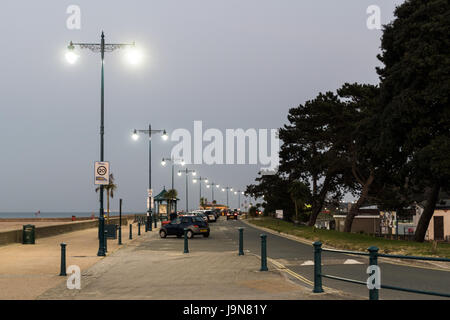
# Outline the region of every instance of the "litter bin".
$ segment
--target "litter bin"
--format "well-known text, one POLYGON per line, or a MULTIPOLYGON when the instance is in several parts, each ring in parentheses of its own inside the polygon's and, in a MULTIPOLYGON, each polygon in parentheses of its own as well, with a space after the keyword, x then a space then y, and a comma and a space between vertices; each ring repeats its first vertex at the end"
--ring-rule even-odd
POLYGON ((105 224, 106 237, 109 239, 117 239, 117 235, 118 225, 114 224, 105 224))
POLYGON ((72 215, 72 221, 76 221, 76 216, 72 215))
POLYGON ((22 243, 25 244, 35 244, 35 226, 33 225, 25 225, 23 226, 22 243))

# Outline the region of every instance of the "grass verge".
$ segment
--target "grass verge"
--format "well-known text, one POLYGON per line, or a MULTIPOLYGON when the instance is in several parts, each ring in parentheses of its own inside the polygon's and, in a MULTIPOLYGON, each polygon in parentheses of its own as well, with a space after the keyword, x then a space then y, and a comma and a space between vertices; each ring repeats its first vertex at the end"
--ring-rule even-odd
POLYGON ((291 223, 273 218, 264 217, 257 219, 247 219, 248 222, 257 226, 268 228, 278 232, 281 232, 313 241, 319 241, 328 246, 338 249, 357 251, 362 251, 366 252, 368 247, 375 246, 380 249, 379 253, 392 254, 426 256, 450 258, 450 244, 446 243, 438 243, 437 247, 433 249, 433 243, 427 242, 421 243, 409 241, 383 239, 368 235, 362 234, 338 232, 339 231, 317 229, 305 226, 296 226, 291 223))

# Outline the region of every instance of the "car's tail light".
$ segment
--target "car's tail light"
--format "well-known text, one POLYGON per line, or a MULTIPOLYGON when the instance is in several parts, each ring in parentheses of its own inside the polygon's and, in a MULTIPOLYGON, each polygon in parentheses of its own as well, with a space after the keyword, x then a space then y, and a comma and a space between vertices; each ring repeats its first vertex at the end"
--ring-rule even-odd
POLYGON ((193 225, 193 227, 198 228, 200 227, 197 225, 193 225))

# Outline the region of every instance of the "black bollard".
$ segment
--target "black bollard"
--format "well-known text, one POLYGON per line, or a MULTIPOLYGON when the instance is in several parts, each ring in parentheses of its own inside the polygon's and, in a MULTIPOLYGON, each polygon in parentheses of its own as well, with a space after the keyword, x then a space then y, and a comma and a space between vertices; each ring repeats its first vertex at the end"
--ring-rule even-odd
POLYGON ((138 226, 138 236, 142 235, 141 234, 141 225, 139 221, 138 226))
POLYGON ((66 245, 65 243, 61 243, 61 261, 60 272, 59 276, 67 276, 66 271, 66 245))
POLYGON ((238 227, 239 233, 239 256, 244 255, 243 246, 243 232, 244 228, 240 227, 239 229, 238 227))
POLYGON ((186 228, 184 228, 184 253, 186 253, 184 254, 189 253, 188 244, 188 240, 187 233, 188 229, 186 228))
POLYGON ((108 252, 107 247, 107 231, 105 230, 104 234, 104 238, 105 252, 108 252))
POLYGON ((130 224, 129 227, 129 238, 131 241, 132 237, 132 224, 130 224))
POLYGON ((122 199, 120 199, 119 209, 120 207, 119 214, 119 222, 118 239, 118 245, 122 245, 122 235, 121 231, 122 221, 122 199))
POLYGON ((157 226, 157 218, 155 217, 153 217, 154 223, 154 227, 156 230, 157 226))
POLYGON ((259 237, 261 237, 261 267, 260 271, 268 271, 267 264, 267 246, 266 242, 267 240, 267 236, 264 234, 263 234, 259 237))

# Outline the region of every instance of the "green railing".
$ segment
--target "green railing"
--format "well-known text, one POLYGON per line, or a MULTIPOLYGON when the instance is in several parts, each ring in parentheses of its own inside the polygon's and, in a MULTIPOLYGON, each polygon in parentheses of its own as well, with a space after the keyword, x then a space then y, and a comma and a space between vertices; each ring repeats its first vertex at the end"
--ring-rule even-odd
MULTIPOLYGON (((321 260, 322 251, 354 255, 369 256, 369 266, 378 266, 378 257, 404 259, 428 261, 450 262, 450 259, 444 258, 409 256, 398 255, 380 254, 377 247, 372 247, 368 248, 368 253, 364 252, 358 252, 345 250, 325 249, 322 248, 322 243, 318 242, 313 243, 314 251, 314 286, 313 293, 319 293, 324 292, 322 286, 322 278, 327 278, 347 282, 368 286, 367 282, 360 281, 331 275, 323 274, 321 260)), ((380 284, 379 288, 394 290, 413 293, 445 297, 450 297, 450 294, 437 292, 403 288, 389 285, 380 284)), ((379 300, 379 289, 374 288, 369 290, 369 300, 379 300)))

